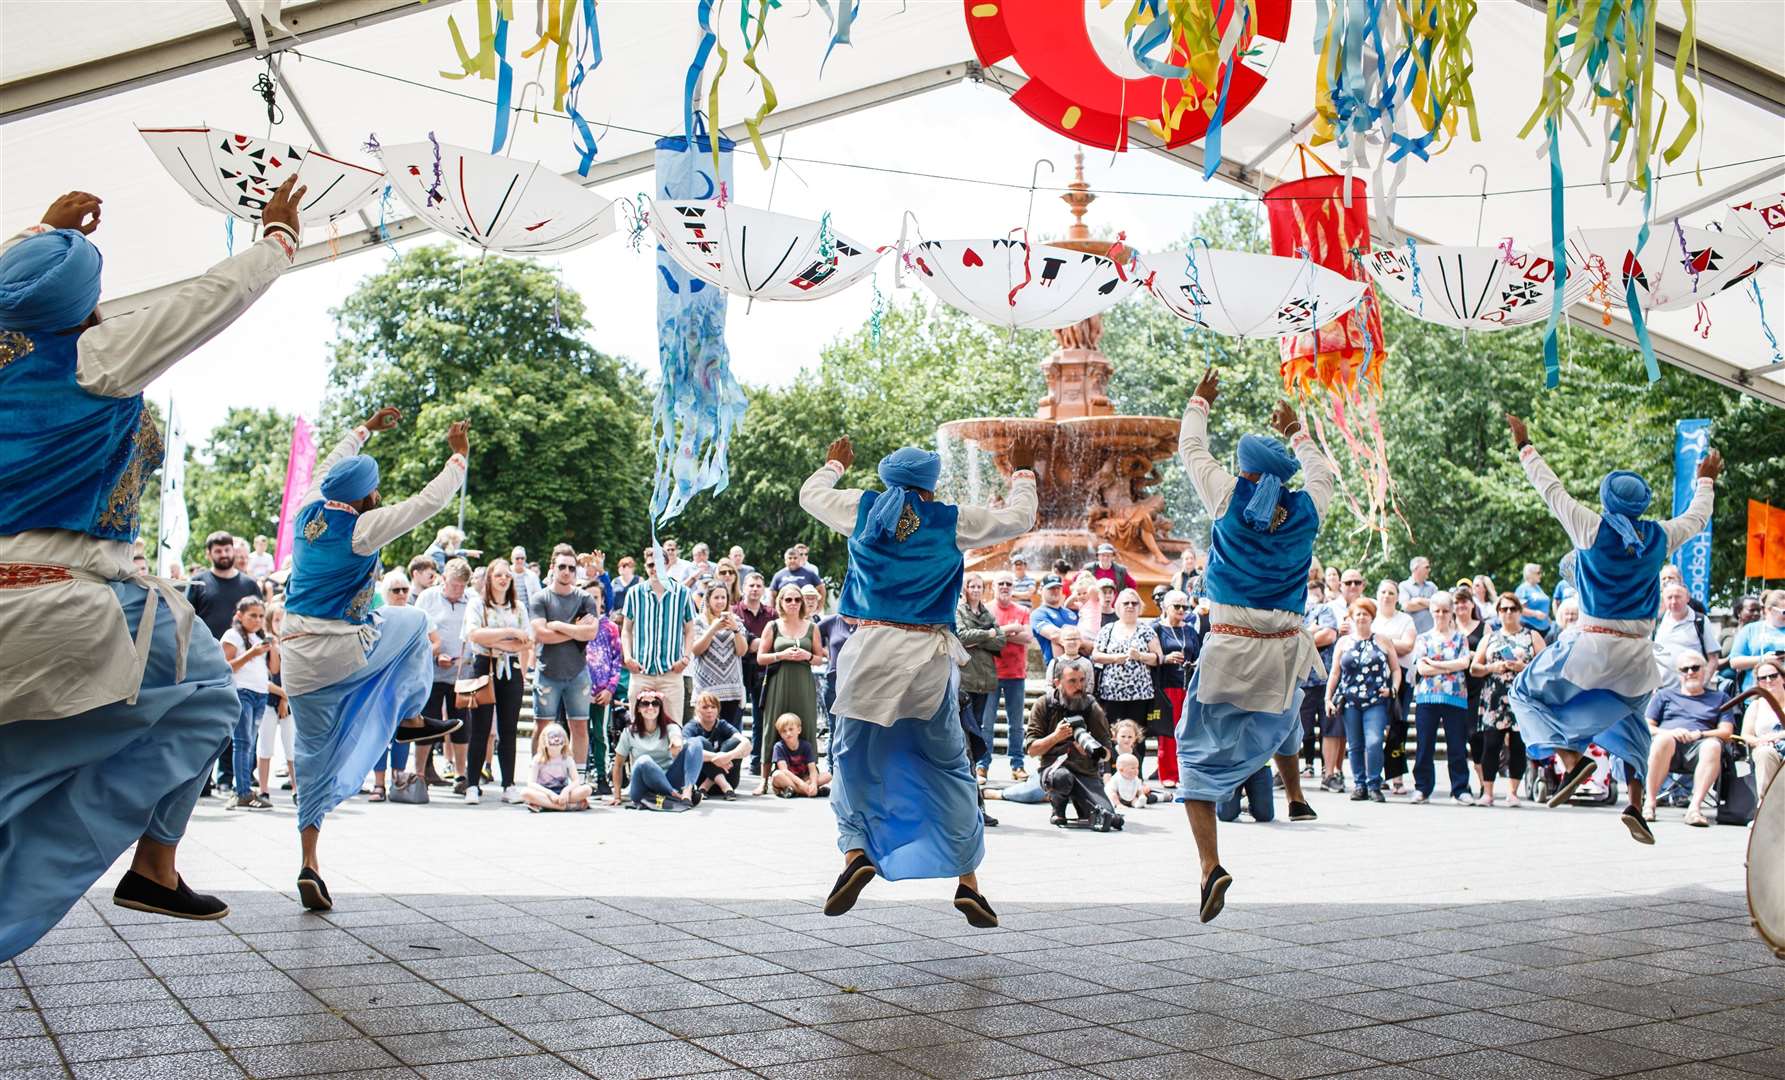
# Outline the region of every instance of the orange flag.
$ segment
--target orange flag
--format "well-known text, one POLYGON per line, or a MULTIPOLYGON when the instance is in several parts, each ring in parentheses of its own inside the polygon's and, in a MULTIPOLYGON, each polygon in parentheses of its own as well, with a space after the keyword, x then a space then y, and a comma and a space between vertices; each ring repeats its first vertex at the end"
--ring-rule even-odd
POLYGON ((1758 501, 1748 500, 1746 576, 1750 578, 1773 579, 1785 578, 1785 510, 1758 501))

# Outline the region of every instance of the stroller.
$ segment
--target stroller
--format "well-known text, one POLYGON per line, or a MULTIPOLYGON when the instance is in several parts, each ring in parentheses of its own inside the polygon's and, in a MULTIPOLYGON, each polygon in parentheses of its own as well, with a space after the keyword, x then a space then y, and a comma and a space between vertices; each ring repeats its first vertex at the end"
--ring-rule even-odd
MULTIPOLYGON (((1610 755, 1595 744, 1588 747, 1587 755, 1595 761, 1594 773, 1576 789, 1569 802, 1592 805, 1615 805, 1619 797, 1618 772, 1610 755)), ((1542 759, 1533 759, 1527 770, 1521 796, 1535 802, 1545 801, 1558 790, 1566 773, 1559 757, 1552 755, 1542 759)))

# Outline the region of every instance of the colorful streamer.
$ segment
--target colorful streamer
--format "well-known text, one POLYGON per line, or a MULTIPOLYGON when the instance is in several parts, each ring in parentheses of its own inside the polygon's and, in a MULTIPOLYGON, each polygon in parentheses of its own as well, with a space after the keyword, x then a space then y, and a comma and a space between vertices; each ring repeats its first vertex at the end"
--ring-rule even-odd
POLYGON ((766 35, 766 20, 769 9, 780 7, 780 0, 759 0, 755 17, 756 30, 754 38, 749 35, 750 11, 749 0, 740 0, 740 28, 749 45, 743 58, 743 64, 754 73, 762 88, 763 100, 755 114, 745 118, 744 124, 762 168, 770 168, 770 160, 761 136, 761 126, 766 117, 778 107, 778 99, 772 83, 757 63, 756 54, 766 35))
POLYGON ((1204 179, 1209 178, 1219 166, 1221 134, 1226 117, 1234 67, 1245 54, 1257 29, 1255 14, 1248 0, 1242 0, 1235 9, 1228 0, 1135 0, 1123 27, 1132 57, 1142 70, 1177 87, 1175 100, 1162 92, 1157 120, 1148 119, 1148 127, 1167 144, 1184 124, 1186 115, 1195 112, 1207 117, 1204 179))
POLYGON ((1785 353, 1782 353, 1780 342, 1771 326, 1766 314, 1763 297, 1757 276, 1749 278, 1748 287, 1750 298, 1756 306, 1761 328, 1771 350, 1770 364, 1785 362, 1785 353))
POLYGON ((830 0, 815 0, 819 8, 832 23, 833 32, 820 67, 821 77, 831 53, 838 44, 853 45, 850 36, 853 24, 860 12, 861 0, 838 0, 838 8, 833 12, 830 0))

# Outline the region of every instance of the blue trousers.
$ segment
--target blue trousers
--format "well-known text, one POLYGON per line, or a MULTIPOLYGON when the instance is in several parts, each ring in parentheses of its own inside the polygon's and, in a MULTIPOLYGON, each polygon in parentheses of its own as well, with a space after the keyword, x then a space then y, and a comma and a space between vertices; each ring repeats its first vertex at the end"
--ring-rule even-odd
MULTIPOLYGON (((175 681, 175 620, 167 602, 158 603, 148 665, 135 704, 119 701, 67 718, 17 721, 0 726, 0 963, 33 945, 140 836, 169 846, 179 841, 213 764, 241 709, 221 648, 201 620, 192 621, 184 681, 175 681)), ((134 584, 111 583, 133 635, 140 623, 147 592, 134 584)))
POLYGON ((982 712, 982 731, 986 748, 976 764, 980 767, 989 767, 993 754, 992 746, 998 705, 1002 704, 1008 724, 1008 757, 1012 770, 1024 767, 1023 739, 1025 679, 1006 679, 1000 678, 996 689, 987 700, 982 712))
POLYGON ((700 775, 704 757, 705 741, 698 737, 684 738, 681 752, 672 758, 670 766, 666 771, 654 758, 639 756, 630 761, 631 772, 628 793, 633 802, 643 802, 655 796, 673 795, 700 775))
POLYGON ((236 795, 244 799, 252 795, 255 776, 258 722, 267 705, 269 694, 238 688, 236 692, 239 703, 239 710, 231 736, 234 789, 236 795))
POLYGON ((1416 756, 1413 771, 1416 790, 1429 797, 1433 793, 1435 782, 1435 753, 1438 731, 1442 728, 1446 744, 1448 777, 1451 795, 1456 797, 1470 792, 1471 784, 1468 757, 1468 737, 1471 719, 1465 707, 1447 703, 1425 702, 1418 704, 1416 714, 1416 756))
POLYGON ((1379 791, 1383 785, 1384 749, 1388 718, 1388 705, 1386 700, 1365 706, 1346 704, 1341 706, 1354 787, 1371 791, 1379 791))
POLYGON ((1216 811, 1218 819, 1223 822, 1231 822, 1237 819, 1241 811, 1241 798, 1243 793, 1249 810, 1256 822, 1268 822, 1274 819, 1274 795, 1271 769, 1267 766, 1259 769, 1217 803, 1216 811))

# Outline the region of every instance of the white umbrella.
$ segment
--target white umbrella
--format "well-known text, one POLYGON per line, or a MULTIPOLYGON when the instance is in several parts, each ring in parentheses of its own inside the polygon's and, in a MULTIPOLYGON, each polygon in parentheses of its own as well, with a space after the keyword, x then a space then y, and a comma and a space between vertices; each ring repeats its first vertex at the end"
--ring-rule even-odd
POLYGON ((1176 316, 1201 328, 1228 336, 1263 339, 1314 331, 1355 308, 1368 286, 1308 260, 1195 246, 1142 256, 1143 275, 1151 292, 1176 316))
POLYGON ((1647 243, 1635 252, 1639 229, 1630 227, 1578 230, 1568 238, 1566 247, 1571 277, 1578 273, 1606 283, 1609 303, 1618 307, 1627 307, 1626 287, 1634 286, 1636 300, 1645 313, 1691 307, 1744 280, 1761 266, 1766 254, 1760 241, 1744 234, 1678 226, 1677 222, 1652 225, 1647 243))
POLYGON ((412 211, 438 230, 485 250, 516 255, 565 253, 618 231, 616 204, 536 162, 500 157, 448 144, 425 142, 383 146, 380 150, 394 191, 412 211))
MULTIPOLYGON (((1421 244, 1373 251, 1363 261, 1381 294, 1422 321, 1460 329, 1490 331, 1546 321, 1552 308, 1556 277, 1554 261, 1526 251, 1488 247, 1452 247, 1421 244)), ((1581 301, 1596 282, 1590 273, 1570 272, 1563 290, 1563 308, 1581 301)))
POLYGON ((873 249, 837 232, 829 234, 833 250, 828 256, 822 251, 825 227, 821 222, 715 200, 652 200, 651 227, 659 242, 674 260, 689 273, 733 293, 768 300, 814 300, 839 293, 871 274, 888 247, 873 249))
POLYGON ((384 178, 378 170, 337 159, 316 150, 284 142, 273 142, 217 128, 201 127, 137 129, 165 169, 197 202, 245 221, 259 223, 261 211, 282 182, 295 173, 307 191, 299 208, 299 219, 306 224, 325 224, 357 209, 376 193, 384 178))
POLYGON ((1762 197, 1730 208, 1724 224, 1724 231, 1735 231, 1761 241, 1773 262, 1785 262, 1785 193, 1774 196, 1762 197))
POLYGON ((978 239, 974 240, 921 241, 911 248, 908 255, 920 281, 947 304, 990 324, 1007 329, 1056 329, 1069 326, 1109 309, 1132 294, 1140 283, 1133 274, 1123 273, 1109 257, 1048 244, 1029 245, 1017 239, 978 239))

